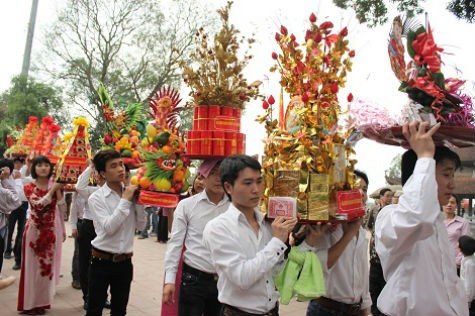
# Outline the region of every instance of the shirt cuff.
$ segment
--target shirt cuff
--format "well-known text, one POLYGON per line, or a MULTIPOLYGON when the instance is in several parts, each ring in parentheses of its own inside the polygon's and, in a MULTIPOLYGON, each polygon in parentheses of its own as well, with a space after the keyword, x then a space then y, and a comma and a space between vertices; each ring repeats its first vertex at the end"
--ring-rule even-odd
POLYGON ((176 272, 174 273, 170 273, 166 271, 165 274, 165 279, 164 283, 167 284, 175 284, 176 280, 176 272))
POLYGON ((270 249, 275 249, 275 254, 276 254, 278 258, 277 262, 283 259, 284 257, 285 250, 287 249, 287 245, 279 239, 275 237, 274 237, 269 241, 268 246, 272 248, 270 249))

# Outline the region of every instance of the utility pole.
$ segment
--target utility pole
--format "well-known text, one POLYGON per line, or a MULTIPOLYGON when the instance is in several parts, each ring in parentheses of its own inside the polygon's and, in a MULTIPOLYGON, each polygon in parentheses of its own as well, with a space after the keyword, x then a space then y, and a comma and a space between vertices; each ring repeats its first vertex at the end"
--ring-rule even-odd
POLYGON ((38 4, 39 0, 32 0, 32 6, 30 14, 30 18, 28 26, 28 30, 26 42, 25 46, 23 62, 21 74, 23 76, 28 77, 28 74, 30 66, 30 60, 32 48, 34 32, 37 12, 38 4))

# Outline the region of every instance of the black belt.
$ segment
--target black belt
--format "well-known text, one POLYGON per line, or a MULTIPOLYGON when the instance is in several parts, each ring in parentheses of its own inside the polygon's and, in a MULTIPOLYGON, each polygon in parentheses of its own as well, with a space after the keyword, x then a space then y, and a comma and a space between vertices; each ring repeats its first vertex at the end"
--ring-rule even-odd
POLYGON ((185 263, 183 263, 183 269, 182 267, 183 272, 186 272, 194 275, 198 277, 203 280, 210 280, 217 281, 218 279, 218 275, 216 274, 208 273, 197 269, 190 266, 185 263))
POLYGON ((133 253, 131 253, 115 254, 106 252, 93 247, 91 251, 93 257, 100 259, 111 261, 116 263, 126 261, 124 260, 130 259, 133 255, 133 253))
POLYGON ((474 299, 471 303, 470 308, 470 310, 475 311, 475 301, 474 299))
POLYGON ((328 309, 342 313, 349 316, 351 315, 355 315, 356 316, 361 314, 361 303, 349 304, 344 303, 336 301, 326 297, 322 297, 312 300, 316 302, 320 305, 328 309))
POLYGON ((273 309, 265 313, 261 314, 249 313, 241 310, 233 306, 225 304, 223 304, 223 315, 228 316, 278 316, 279 307, 277 303, 273 309))

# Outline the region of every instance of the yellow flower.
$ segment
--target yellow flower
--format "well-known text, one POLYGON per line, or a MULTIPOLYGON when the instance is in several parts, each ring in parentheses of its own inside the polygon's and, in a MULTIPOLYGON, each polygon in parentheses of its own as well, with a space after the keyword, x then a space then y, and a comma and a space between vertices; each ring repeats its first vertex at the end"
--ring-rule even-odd
POLYGON ((74 137, 74 133, 70 132, 69 132, 65 134, 64 134, 63 138, 63 142, 66 143, 68 143, 71 138, 74 137))
POLYGON ((87 127, 91 126, 90 125, 86 118, 84 117, 78 117, 73 120, 73 124, 76 126, 82 126, 80 125, 87 127))
POLYGON ((171 106, 172 105, 172 101, 170 97, 168 96, 167 96, 160 98, 160 100, 158 102, 158 106, 162 108, 166 108, 171 106))

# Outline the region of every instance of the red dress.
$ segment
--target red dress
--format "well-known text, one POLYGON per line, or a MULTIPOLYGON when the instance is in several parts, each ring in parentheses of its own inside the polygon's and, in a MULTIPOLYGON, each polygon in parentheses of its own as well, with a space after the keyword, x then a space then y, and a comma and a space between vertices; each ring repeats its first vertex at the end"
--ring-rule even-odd
POLYGON ((30 215, 25 227, 22 244, 22 259, 17 310, 22 311, 37 308, 49 309, 54 295, 55 290, 54 273, 55 275, 54 262, 56 236, 55 231, 55 221, 56 195, 51 199, 46 198, 49 189, 43 190, 38 188, 35 183, 30 183, 24 186, 24 191, 29 203, 30 215))

